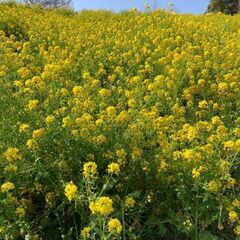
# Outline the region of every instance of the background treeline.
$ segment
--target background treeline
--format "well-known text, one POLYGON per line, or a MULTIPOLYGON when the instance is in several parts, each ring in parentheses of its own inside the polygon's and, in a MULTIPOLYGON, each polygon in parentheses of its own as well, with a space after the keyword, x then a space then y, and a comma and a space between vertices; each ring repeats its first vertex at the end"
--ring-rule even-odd
POLYGON ((240 10, 240 1, 238 0, 211 0, 208 7, 208 12, 222 12, 226 14, 230 14, 232 15, 238 13, 240 10))
MULTIPOLYGON (((226 14, 230 14, 232 15, 237 13, 240 12, 240 1, 238 0, 210 0, 210 2, 207 9, 207 12, 222 12, 226 14)), ((21 2, 22 2, 29 5, 30 4, 36 4, 40 5, 44 7, 50 8, 69 7, 71 7, 73 4, 73 0, 21 0, 21 2)), ((154 7, 155 8, 157 8, 158 4, 159 3, 155 0, 153 1, 154 7)), ((0 2, 7 2, 4 0, 2 1, 0 0, 0 2)), ((170 3, 171 7, 172 5, 174 3, 170 3)), ((10 0, 10 2, 13 2, 13 0, 10 0)))
POLYGON ((67 7, 71 7, 73 2, 72 0, 22 0, 18 1, 12 0, 0 0, 0 3, 13 3, 20 2, 26 4, 31 5, 35 4, 40 5, 47 8, 52 8, 67 7))

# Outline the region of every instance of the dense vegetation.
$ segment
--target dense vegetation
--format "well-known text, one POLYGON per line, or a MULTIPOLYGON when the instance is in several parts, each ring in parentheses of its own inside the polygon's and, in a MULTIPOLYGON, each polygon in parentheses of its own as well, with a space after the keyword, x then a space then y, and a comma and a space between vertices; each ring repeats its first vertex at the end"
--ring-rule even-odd
POLYGON ((208 7, 208 12, 221 12, 226 14, 230 14, 232 15, 237 13, 240 12, 240 1, 238 0, 211 0, 208 7))
POLYGON ((67 10, 45 10, 40 7, 30 7, 11 4, 1 4, 0 10, 0 239, 64 240, 87 239, 147 239, 188 239, 211 240, 220 237, 227 240, 236 239, 240 234, 239 218, 240 214, 239 173, 240 145, 240 17, 220 14, 210 14, 202 16, 182 15, 157 10, 153 12, 141 13, 135 9, 117 14, 105 11, 84 11, 77 14, 67 10))

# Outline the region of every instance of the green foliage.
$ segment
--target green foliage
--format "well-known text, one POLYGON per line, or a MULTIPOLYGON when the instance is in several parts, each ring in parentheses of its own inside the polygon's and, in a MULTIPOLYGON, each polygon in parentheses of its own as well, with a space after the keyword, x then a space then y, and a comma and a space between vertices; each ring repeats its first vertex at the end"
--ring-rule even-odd
POLYGON ((73 16, 76 14, 77 14, 74 10, 68 7, 64 7, 60 8, 54 9, 51 11, 55 11, 61 15, 66 16, 70 16, 68 17, 73 16))
POLYGON ((208 8, 208 12, 221 12, 223 13, 232 15, 238 13, 240 11, 239 7, 240 5, 239 0, 211 0, 209 5, 208 8))
POLYGON ((12 7, 15 6, 19 5, 18 4, 16 0, 0 0, 0 4, 4 4, 12 7))

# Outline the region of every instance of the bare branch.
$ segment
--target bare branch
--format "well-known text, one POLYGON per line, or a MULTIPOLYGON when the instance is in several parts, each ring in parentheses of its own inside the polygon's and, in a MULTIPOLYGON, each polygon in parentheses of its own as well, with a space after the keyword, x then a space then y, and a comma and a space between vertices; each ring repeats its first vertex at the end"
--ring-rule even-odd
POLYGON ((52 8, 57 8, 66 6, 70 6, 70 5, 72 2, 72 0, 24 0, 22 1, 26 4, 39 4, 43 6, 43 7, 52 8))

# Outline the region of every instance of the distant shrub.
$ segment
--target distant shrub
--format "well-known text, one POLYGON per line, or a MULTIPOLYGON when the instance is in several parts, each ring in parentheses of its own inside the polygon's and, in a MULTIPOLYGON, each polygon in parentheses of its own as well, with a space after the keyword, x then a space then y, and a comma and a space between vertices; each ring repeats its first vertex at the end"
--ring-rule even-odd
POLYGON ((55 11, 59 14, 65 16, 72 16, 76 14, 76 12, 72 9, 68 7, 63 7, 61 8, 56 9, 52 10, 55 11))
POLYGON ((16 0, 0 0, 0 4, 3 4, 11 6, 16 6, 17 4, 16 0))
POLYGON ((223 12, 223 13, 232 15, 238 13, 240 9, 239 8, 240 4, 239 0, 211 0, 209 5, 208 8, 208 12, 223 12))

